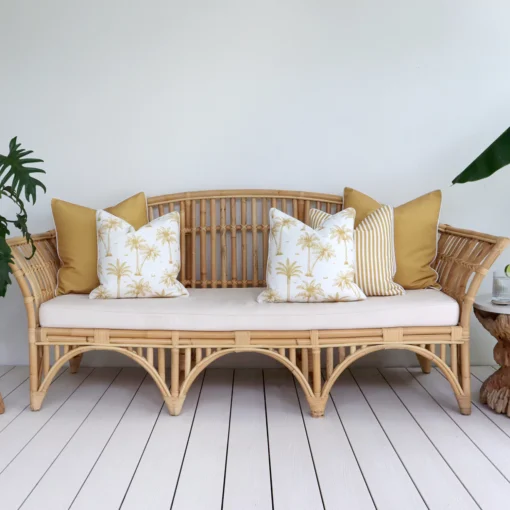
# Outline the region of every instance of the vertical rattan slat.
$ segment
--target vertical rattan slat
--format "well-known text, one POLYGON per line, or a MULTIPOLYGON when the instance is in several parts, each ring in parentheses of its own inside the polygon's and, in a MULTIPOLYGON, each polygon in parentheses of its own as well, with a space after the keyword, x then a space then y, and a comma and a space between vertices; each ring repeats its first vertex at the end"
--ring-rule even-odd
POLYGON ((211 270, 211 287, 216 288, 217 286, 217 281, 218 277, 217 272, 217 248, 216 241, 217 235, 216 226, 216 200, 211 198, 210 205, 210 228, 211 246, 210 250, 211 270))
POLYGON ((166 372, 165 353, 165 349, 163 348, 159 348, 158 351, 158 372, 159 376, 162 380, 164 383, 166 380, 166 372))
POLYGON ((226 201, 223 197, 220 201, 220 249, 221 271, 221 284, 222 288, 226 288, 228 286, 227 281, 227 247, 226 224, 226 201))
POLYGON ((187 273, 188 277, 187 280, 190 280, 189 276, 190 270, 192 266, 192 259, 191 234, 191 208, 192 204, 190 200, 186 200, 183 208, 181 204, 181 210, 184 210, 185 206, 186 229, 185 242, 185 254, 187 273))
POLYGON ((202 288, 207 288, 207 240, 206 229, 207 221, 206 200, 202 199, 200 202, 200 279, 202 288))
POLYGON ((258 254, 259 250, 258 243, 258 237, 257 214, 257 200, 253 198, 251 200, 251 233, 252 255, 252 287, 258 287, 259 278, 258 277, 258 254))
POLYGON ((264 281, 267 279, 266 271, 266 267, 268 255, 269 228, 269 217, 267 200, 264 198, 262 198, 262 226, 263 248, 262 254, 263 268, 262 277, 264 281))
POLYGON ((230 203, 231 229, 230 227, 231 243, 231 273, 232 287, 237 287, 238 280, 237 267, 237 225, 236 221, 237 215, 237 201, 235 198, 231 198, 230 203))
POLYGON ((196 262, 196 255, 197 233, 197 222, 196 220, 197 204, 195 200, 191 200, 191 233, 189 234, 191 237, 191 265, 188 270, 190 273, 191 287, 194 288, 196 287, 196 277, 197 273, 196 262))
POLYGON ((241 252, 242 282, 242 287, 247 287, 248 271, 247 267, 248 263, 247 258, 247 231, 246 233, 247 225, 247 200, 244 196, 241 200, 241 252))
POLYGON ((179 218, 180 222, 180 246, 181 250, 180 259, 181 266, 180 273, 182 281, 186 281, 189 279, 187 262, 186 259, 187 254, 186 249, 186 234, 189 222, 185 211, 185 207, 184 202, 181 201, 180 204, 179 218))

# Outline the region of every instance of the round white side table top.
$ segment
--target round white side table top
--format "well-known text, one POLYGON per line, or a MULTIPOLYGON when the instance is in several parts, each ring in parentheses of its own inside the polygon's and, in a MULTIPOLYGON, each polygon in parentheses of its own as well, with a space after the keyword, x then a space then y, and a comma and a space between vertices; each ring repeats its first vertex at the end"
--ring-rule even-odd
POLYGON ((510 305, 497 305, 492 302, 492 295, 488 294, 484 294, 476 297, 474 304, 474 308, 484 311, 499 314, 510 314, 510 305))

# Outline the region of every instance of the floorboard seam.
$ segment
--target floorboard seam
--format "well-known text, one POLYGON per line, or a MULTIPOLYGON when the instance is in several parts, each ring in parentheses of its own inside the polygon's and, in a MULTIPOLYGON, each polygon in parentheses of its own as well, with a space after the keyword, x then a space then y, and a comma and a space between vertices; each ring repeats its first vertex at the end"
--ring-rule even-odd
POLYGON ((293 376, 293 381, 296 393, 296 396, 301 414, 302 421, 308 445, 314 471, 316 478, 317 483, 319 492, 324 510, 326 509, 323 496, 322 491, 313 453, 311 446, 305 421, 301 404, 298 393, 298 389, 296 384, 296 380, 293 376))
MULTIPOLYGON (((484 412, 488 407, 481 403, 473 399, 473 395, 471 395, 471 400, 472 404, 480 410, 484 416, 496 426, 503 433, 510 438, 510 434, 505 431, 499 424, 494 421, 490 415, 484 412)), ((445 380, 447 380, 443 373, 434 366, 435 371, 441 375, 445 380)), ((480 382, 483 383, 475 374, 471 373, 472 376, 480 382)))
POLYGON ((271 455, 270 449, 269 430, 268 420, 267 405, 266 389, 265 384, 265 374, 263 369, 262 371, 262 377, 264 400, 264 408, 265 412, 266 432, 268 453, 269 468, 270 486, 271 498, 272 510, 274 510, 273 482, 272 476, 271 455))
POLYGON ((459 481, 469 495, 473 500, 476 505, 482 510, 483 510, 479 503, 466 486, 449 463, 421 425, 400 397, 391 384, 386 378, 384 374, 378 369, 384 379, 412 418, 414 420, 425 436, 436 450, 445 463, 459 481))
POLYGON ((102 455, 107 447, 120 424, 131 405, 134 399, 138 393, 141 387, 147 376, 147 374, 145 374, 136 390, 125 409, 120 418, 98 456, 94 463, 74 497, 69 507, 69 510, 71 509, 78 496, 82 490, 102 455))
POLYGON ((57 460, 75 436, 82 427, 93 411, 102 399, 115 380, 116 380, 122 369, 119 370, 113 379, 108 385, 97 401, 89 412, 84 418, 80 424, 50 464, 28 494, 21 504, 19 508, 21 508, 41 481, 57 460))
MULTIPOLYGON (((0 472, 0 476, 11 464, 20 454, 46 426, 52 419, 55 415, 62 407, 90 376, 94 371, 96 369, 92 369, 91 371, 81 382, 68 396, 55 411, 46 421, 36 432, 29 440, 17 453, 5 467, 0 472)), ((16 420, 13 420, 6 428, 12 424, 16 420)))
POLYGON ((378 509, 376 504, 368 483, 367 482, 366 478, 352 444, 346 429, 344 425, 335 401, 333 396, 330 392, 330 397, 335 410, 340 422, 342 428, 357 464, 360 472, 363 479, 372 501, 375 509, 378 509))
POLYGON ((158 413, 150 432, 146 442, 139 458, 129 482, 119 507, 119 510, 122 508, 123 504, 132 484, 132 482, 135 476, 144 455, 147 447, 153 434, 154 430, 159 419, 163 409, 165 406, 164 402, 163 402, 158 413))
POLYGON ((414 378, 420 385, 430 396, 436 403, 440 408, 448 417, 459 429, 469 440, 482 454, 494 467, 509 484, 510 482, 508 479, 503 473, 485 453, 475 442, 469 435, 468 433, 464 431, 462 427, 454 420, 444 408, 425 387, 413 373, 406 369, 414 378))
POLYGON ((6 372, 0 376, 0 380, 2 378, 9 373, 15 368, 16 368, 15 364, 14 366, 10 366, 12 367, 6 372))
MULTIPOLYGON (((30 406, 30 403, 27 403, 20 411, 9 423, 2 428, 0 428, 0 434, 12 423, 30 406)), ((52 383, 52 384, 60 377, 65 373, 67 372, 67 370, 63 370, 62 372, 56 375, 52 383)), ((22 384, 26 382, 26 380, 22 382, 22 384)), ((9 396, 11 392, 10 391, 9 396)))
POLYGON ((427 509, 430 509, 424 497, 413 478, 409 472, 406 466, 388 435, 386 431, 372 407, 366 396, 351 370, 349 368, 349 371, 369 407, 382 430, 394 451, 402 465, 412 483, 415 487, 418 493, 427 509))
POLYGON ((225 464, 224 471, 223 484, 221 504, 221 509, 223 510, 224 503, 225 489, 227 471, 229 448, 230 432, 231 428, 232 408, 234 392, 235 375, 236 369, 233 370, 232 378, 231 397, 229 414, 229 418, 227 434, 227 440, 225 458, 225 464))
POLYGON ((182 471, 183 466, 187 451, 195 420, 199 404, 205 378, 207 372, 207 368, 203 374, 200 388, 192 420, 182 459, 181 464, 177 478, 169 510, 172 510, 176 494, 182 471))

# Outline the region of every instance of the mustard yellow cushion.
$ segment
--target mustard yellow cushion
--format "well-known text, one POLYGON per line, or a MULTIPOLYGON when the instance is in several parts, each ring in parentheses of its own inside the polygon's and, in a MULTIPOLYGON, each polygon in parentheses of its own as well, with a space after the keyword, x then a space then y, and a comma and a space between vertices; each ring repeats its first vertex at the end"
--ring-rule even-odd
MULTIPOLYGON (((437 282, 437 273, 432 269, 431 264, 436 257, 437 243, 437 229, 442 198, 441 191, 437 190, 402 205, 394 208, 395 251, 397 266, 394 282, 399 284, 406 289, 441 288, 437 282)), ((368 196, 351 188, 344 188, 344 208, 352 208, 356 209, 355 227, 371 213, 381 207, 380 203, 368 196)))
MULTIPOLYGON (((58 280, 56 295, 71 294, 88 294, 99 285, 97 271, 96 210, 53 198, 51 205, 57 234, 57 247, 61 265, 58 274, 58 280)), ((146 198, 144 193, 139 193, 112 207, 105 209, 110 213, 128 222, 137 230, 148 223, 146 198)))

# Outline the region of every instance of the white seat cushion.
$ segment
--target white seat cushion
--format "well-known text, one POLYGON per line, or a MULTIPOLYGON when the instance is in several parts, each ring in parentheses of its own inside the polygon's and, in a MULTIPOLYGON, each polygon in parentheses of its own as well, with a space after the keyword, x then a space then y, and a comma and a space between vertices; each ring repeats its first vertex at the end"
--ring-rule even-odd
POLYGON ((364 301, 337 303, 257 303, 258 288, 237 288, 233 289, 189 289, 189 298, 157 299, 90 300, 87 295, 66 295, 57 297, 46 302, 40 307, 40 322, 43 327, 113 329, 205 331, 346 329, 422 326, 452 326, 458 324, 459 307, 456 301, 439 291, 430 289, 408 291, 405 295, 385 297, 371 297, 364 301))

